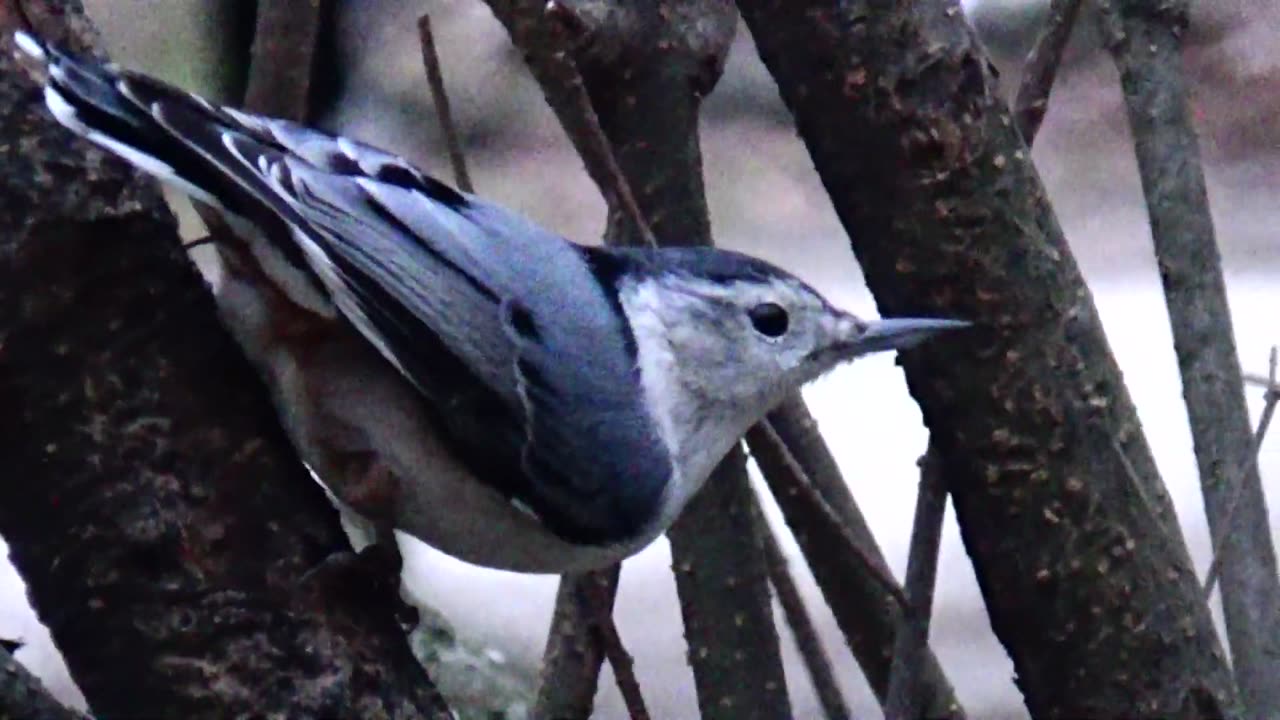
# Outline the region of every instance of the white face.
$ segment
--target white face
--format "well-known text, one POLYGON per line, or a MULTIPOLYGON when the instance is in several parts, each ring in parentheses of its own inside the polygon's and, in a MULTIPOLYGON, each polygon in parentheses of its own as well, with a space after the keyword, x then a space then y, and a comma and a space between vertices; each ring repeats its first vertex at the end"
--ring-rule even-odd
POLYGON ((633 323, 646 314, 663 328, 666 343, 689 390, 736 403, 775 402, 784 394, 813 379, 846 358, 838 349, 860 333, 865 325, 852 316, 832 308, 816 292, 791 277, 778 277, 762 281, 742 280, 723 285, 692 279, 641 282, 631 297, 648 300, 631 313, 633 323))
POLYGON ((670 439, 678 443, 705 442, 717 447, 735 442, 738 435, 782 400, 784 396, 849 357, 850 340, 860 335, 865 325, 852 316, 832 308, 817 293, 790 276, 737 280, 724 284, 700 279, 668 276, 661 279, 646 278, 622 288, 621 297, 636 338, 640 369, 650 406, 668 416, 670 439))

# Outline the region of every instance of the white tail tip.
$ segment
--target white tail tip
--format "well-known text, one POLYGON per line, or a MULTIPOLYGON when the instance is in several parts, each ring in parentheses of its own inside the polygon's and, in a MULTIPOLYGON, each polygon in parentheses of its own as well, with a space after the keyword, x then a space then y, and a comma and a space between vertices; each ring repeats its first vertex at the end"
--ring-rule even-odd
POLYGON ((32 36, 24 31, 15 31, 14 38, 15 43, 19 49, 29 56, 39 61, 43 62, 47 60, 47 55, 41 43, 32 36))

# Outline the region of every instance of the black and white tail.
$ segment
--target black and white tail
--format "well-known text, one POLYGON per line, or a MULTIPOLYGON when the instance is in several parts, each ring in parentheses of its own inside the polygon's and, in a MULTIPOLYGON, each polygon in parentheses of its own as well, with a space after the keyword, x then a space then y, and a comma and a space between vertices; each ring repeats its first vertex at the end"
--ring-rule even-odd
POLYGON ((449 207, 468 203, 465 195, 426 175, 403 158, 350 139, 310 130, 293 122, 250 114, 213 104, 199 96, 117 66, 74 57, 22 31, 15 34, 17 47, 46 66, 49 77, 45 90, 46 105, 61 124, 202 201, 219 206, 236 194, 223 192, 225 182, 209 171, 211 163, 251 188, 256 182, 242 176, 242 167, 261 177, 264 160, 274 153, 292 155, 325 172, 373 179, 423 192, 449 207))
POLYGON ((215 105, 203 98, 144 75, 69 54, 24 32, 15 33, 17 47, 46 67, 48 77, 44 91, 45 103, 59 123, 223 214, 233 228, 269 242, 278 260, 265 267, 301 306, 324 312, 336 278, 322 277, 333 271, 323 235, 331 234, 315 223, 314 212, 299 214, 299 203, 316 199, 299 197, 306 192, 305 179, 296 177, 311 171, 413 191, 437 211, 450 216, 471 206, 472 199, 419 171, 405 159, 344 137, 327 135, 288 121, 259 116, 215 105))

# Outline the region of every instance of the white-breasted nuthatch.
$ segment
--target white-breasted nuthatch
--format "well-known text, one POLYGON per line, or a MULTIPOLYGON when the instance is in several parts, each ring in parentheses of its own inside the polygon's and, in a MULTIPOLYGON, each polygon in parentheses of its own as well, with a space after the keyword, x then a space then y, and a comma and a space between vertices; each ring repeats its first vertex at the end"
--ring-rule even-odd
POLYGON ((902 348, 964 322, 933 319, 863 320, 835 308, 809 286, 773 265, 735 252, 706 248, 635 249, 577 246, 504 209, 430 178, 401 158, 351 140, 223 107, 141 75, 68 55, 20 32, 16 44, 48 69, 45 103, 60 123, 218 211, 236 237, 217 243, 227 276, 217 295, 223 317, 268 383, 287 431, 314 475, 344 503, 465 561, 522 572, 557 572, 601 566, 635 553, 664 531, 743 433, 786 395, 840 363, 870 352, 902 348))

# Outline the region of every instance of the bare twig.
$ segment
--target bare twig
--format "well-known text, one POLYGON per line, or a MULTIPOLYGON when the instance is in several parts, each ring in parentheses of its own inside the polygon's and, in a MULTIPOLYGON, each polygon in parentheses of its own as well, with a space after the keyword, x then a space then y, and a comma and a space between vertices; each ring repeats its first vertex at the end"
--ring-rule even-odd
POLYGON ((445 88, 438 55, 434 40, 429 13, 425 13, 418 19, 418 26, 423 62, 438 121, 444 134, 451 166, 456 184, 464 192, 474 192, 473 184, 469 174, 460 137, 452 116, 450 103, 445 88))
POLYGON ((862 565, 899 607, 906 607, 907 598, 902 589, 886 568, 857 542, 831 506, 816 492, 804 469, 800 466, 770 424, 766 420, 752 427, 747 433, 747 443, 754 458, 770 465, 771 471, 762 473, 771 491, 781 504, 791 498, 802 498, 818 511, 814 516, 821 528, 806 528, 811 532, 817 530, 830 535, 862 565), (780 473, 776 468, 786 468, 780 473))
POLYGON ((292 0, 260 0, 253 42, 248 84, 243 106, 253 112, 304 122, 308 120, 311 109, 310 104, 317 45, 323 25, 330 14, 330 0, 309 0, 303 3, 292 0))
POLYGON ((606 656, 614 672, 616 682, 622 695, 631 720, 650 720, 639 684, 633 670, 633 659, 625 649, 617 630, 612 613, 612 601, 616 592, 617 582, 616 576, 611 583, 587 583, 582 586, 584 601, 595 619, 595 628, 601 637, 606 656))
MULTIPOLYGON (((1256 429, 1252 437, 1251 461, 1255 463, 1280 400, 1280 385, 1277 381, 1277 371, 1280 364, 1280 354, 1277 347, 1272 346, 1269 359, 1269 375, 1263 379, 1266 389, 1264 404, 1256 429)), ((1234 515, 1243 491, 1247 467, 1239 469, 1234 478, 1230 492, 1230 500, 1222 526, 1212 540, 1211 547, 1215 550, 1204 583, 1204 595, 1207 601, 1212 594, 1218 579, 1220 568, 1220 557, 1217 551, 1225 540, 1225 534, 1233 525, 1234 515)))
POLYGON ((549 635, 545 646, 537 697, 529 717, 539 720, 553 720, 557 718, 585 718, 591 715, 598 684, 599 671, 604 658, 603 638, 596 628, 598 614, 612 611, 620 566, 616 565, 604 571, 566 574, 561 577, 549 635), (600 590, 597 603, 586 603, 588 585, 597 586, 600 590))
POLYGON ((549 0, 545 7, 545 13, 561 31, 547 33, 560 41, 561 49, 552 55, 560 65, 561 85, 557 90, 566 97, 580 119, 581 135, 573 138, 589 167, 598 168, 597 182, 606 195, 606 201, 612 207, 618 208, 626 215, 645 245, 657 247, 658 243, 615 156, 612 146, 601 125, 580 72, 567 49, 572 39, 567 33, 580 32, 584 24, 568 6, 556 0, 549 0))
POLYGON ((1280 653, 1280 580, 1258 467, 1220 259, 1182 65, 1181 40, 1188 23, 1188 2, 1152 3, 1141 0, 1106 0, 1098 3, 1100 26, 1120 75, 1180 372, 1206 511, 1220 561, 1222 601, 1233 670, 1249 717, 1280 717, 1280 653))
MULTIPOLYGON (((612 618, 621 566, 615 564, 604 570, 566 574, 561 577, 550 631, 545 645, 539 685, 531 717, 542 720, 589 717, 592 713, 602 661, 607 657, 614 668, 615 679, 633 720, 648 718, 642 696, 633 672, 631 658, 622 645, 612 618)), ((443 76, 428 12, 417 21, 423 62, 439 123, 445 136, 455 183, 464 192, 475 192, 443 81, 443 76)))
POLYGON ((602 660, 607 657, 614 670, 614 676, 632 720, 647 720, 648 715, 638 683, 632 670, 632 659, 623 646, 612 617, 620 569, 616 564, 605 570, 567 574, 562 577, 550 634, 546 645, 538 695, 531 717, 543 720, 557 720, 561 718, 585 718, 591 715, 602 660))
POLYGON ((11 656, 11 650, 7 648, 0 649, 0 717, 10 720, 84 720, 86 716, 58 702, 37 678, 11 656))
POLYGON ((1024 66, 1020 87, 1016 96, 1014 114, 1017 127, 1027 145, 1031 146, 1047 111, 1050 93, 1065 49, 1068 43, 1082 0, 1051 0, 1045 24, 1037 38, 1024 66))
MULTIPOLYGON (((752 427, 747 434, 747 443, 790 528, 794 534, 831 609, 873 690, 882 701, 887 697, 894 637, 908 599, 871 542, 862 543, 851 529, 862 526, 860 515, 850 519, 843 518, 815 488, 805 467, 801 466, 768 420, 752 427)), ((929 653, 920 692, 922 707, 929 717, 961 718, 965 715, 936 659, 929 653)), ((846 513, 857 509, 850 503, 846 513)))
POLYGON ((909 600, 903 615, 895 644, 885 711, 886 720, 913 720, 921 715, 921 696, 919 690, 926 653, 942 528, 946 506, 947 491, 945 475, 937 449, 931 444, 920 464, 921 474, 906 575, 906 590, 909 600))
POLYGON ((830 720, 837 720, 851 717, 849 709, 840 691, 833 667, 793 578, 786 558, 773 532, 757 506, 756 511, 756 523, 762 544, 771 583, 804 663, 825 716, 830 720))

